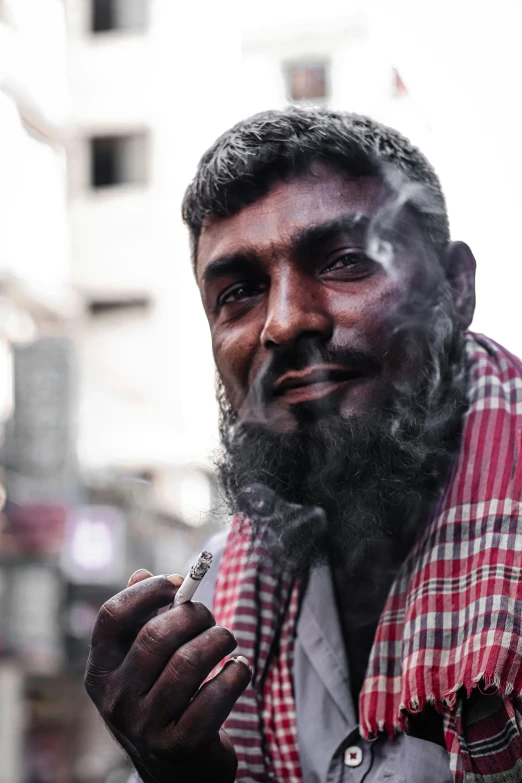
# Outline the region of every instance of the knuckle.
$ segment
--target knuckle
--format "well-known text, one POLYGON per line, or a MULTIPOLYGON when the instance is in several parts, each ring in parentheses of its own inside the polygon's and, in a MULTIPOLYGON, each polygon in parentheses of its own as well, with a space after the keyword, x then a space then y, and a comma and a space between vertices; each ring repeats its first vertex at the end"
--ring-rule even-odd
POLYGON ((96 625, 105 629, 110 626, 120 621, 119 602, 113 597, 103 604, 99 612, 96 625))
POLYGON ((157 648, 165 645, 169 638, 169 635, 164 626, 160 623, 149 621, 141 630, 138 637, 138 642, 140 646, 147 651, 154 652, 157 648))
POLYGON ((84 686, 88 694, 96 704, 99 700, 100 696, 102 692, 100 686, 100 678, 96 671, 92 668, 88 667, 85 673, 84 682, 84 686))
POLYGON ((201 664, 201 657, 199 652, 197 649, 185 650, 181 647, 174 655, 171 660, 171 666, 177 678, 181 680, 192 678, 196 674, 197 674, 201 664))
POLYGON ((102 701, 105 693, 109 685, 109 677, 111 672, 101 666, 97 663, 95 658, 91 653, 89 656, 84 677, 84 686, 88 694, 95 703, 102 701))

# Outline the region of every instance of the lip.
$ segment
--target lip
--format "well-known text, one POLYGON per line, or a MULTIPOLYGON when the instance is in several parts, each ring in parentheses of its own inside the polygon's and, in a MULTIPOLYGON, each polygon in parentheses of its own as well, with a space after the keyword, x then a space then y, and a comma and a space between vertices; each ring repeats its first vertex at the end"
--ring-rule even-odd
POLYGON ((337 391, 346 383, 356 381, 367 376, 360 368, 353 368, 341 366, 323 365, 317 365, 298 371, 291 371, 283 375, 274 386, 274 395, 284 397, 286 401, 294 403, 317 399, 337 391))

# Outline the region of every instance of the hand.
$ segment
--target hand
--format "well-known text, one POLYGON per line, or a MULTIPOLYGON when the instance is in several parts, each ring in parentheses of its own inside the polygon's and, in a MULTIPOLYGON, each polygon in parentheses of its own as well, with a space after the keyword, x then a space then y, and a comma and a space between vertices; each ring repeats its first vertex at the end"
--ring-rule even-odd
POLYGON ((158 615, 156 611, 171 604, 182 577, 153 576, 142 569, 132 576, 128 587, 104 604, 95 623, 85 679, 86 689, 108 727, 128 755, 145 783, 234 783, 237 766, 237 758, 232 743, 221 727, 235 703, 250 682, 250 670, 245 658, 229 661, 214 678, 202 685, 212 669, 236 648, 236 641, 227 629, 216 626, 214 616, 201 603, 187 602, 158 615))

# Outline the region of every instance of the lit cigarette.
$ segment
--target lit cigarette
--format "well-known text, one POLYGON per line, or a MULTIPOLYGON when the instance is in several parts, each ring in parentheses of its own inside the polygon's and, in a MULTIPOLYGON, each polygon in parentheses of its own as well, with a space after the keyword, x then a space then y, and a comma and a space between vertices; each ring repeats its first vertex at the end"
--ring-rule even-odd
POLYGON ((202 551, 194 563, 177 592, 172 605, 175 606, 190 601, 193 597, 203 578, 211 566, 212 558, 212 554, 207 551, 202 551))

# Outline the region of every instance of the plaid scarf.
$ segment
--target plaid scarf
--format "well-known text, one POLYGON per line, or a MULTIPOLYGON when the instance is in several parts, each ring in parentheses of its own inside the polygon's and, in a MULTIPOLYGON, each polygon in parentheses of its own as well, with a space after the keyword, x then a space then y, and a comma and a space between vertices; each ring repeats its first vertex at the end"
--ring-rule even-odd
MULTIPOLYGON (((407 731, 408 715, 421 711, 428 702, 441 713, 455 783, 505 783, 522 779, 522 397, 522 363, 487 337, 468 334, 467 350, 470 367, 469 403, 459 457, 432 521, 415 545, 399 573, 381 616, 360 697, 361 734, 366 740, 381 732, 407 731), (484 697, 467 699, 485 688, 484 697)), ((215 609, 217 622, 230 627, 237 639, 239 652, 248 657, 253 667, 253 681, 224 724, 239 754, 238 783, 281 781, 301 783, 292 681, 293 647, 299 602, 299 586, 271 571, 258 542, 252 542, 248 525, 236 518, 229 535, 216 586, 215 609)))

